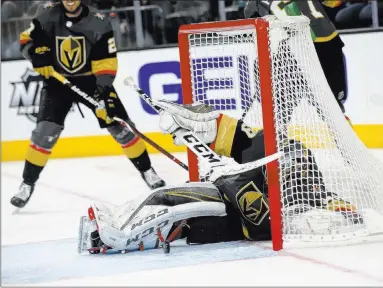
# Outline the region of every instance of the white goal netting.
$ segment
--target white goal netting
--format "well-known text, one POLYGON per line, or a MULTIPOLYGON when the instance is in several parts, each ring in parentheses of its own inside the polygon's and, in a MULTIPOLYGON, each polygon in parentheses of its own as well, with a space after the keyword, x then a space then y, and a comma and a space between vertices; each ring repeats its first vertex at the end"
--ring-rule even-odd
POLYGON ((247 25, 230 30, 230 27, 198 30, 198 26, 188 33, 188 45, 193 102, 202 102, 212 105, 223 113, 242 120, 255 130, 263 129, 260 83, 260 72, 258 62, 258 45, 269 45, 271 64, 274 124, 278 151, 285 151, 285 155, 279 161, 279 177, 281 194, 283 226, 283 239, 322 240, 337 240, 383 231, 383 165, 362 143, 346 120, 334 97, 323 72, 312 41, 307 17, 289 17, 282 21, 267 16, 269 24, 269 43, 257 43, 256 29, 247 25), (323 183, 326 191, 334 192, 342 199, 355 206, 361 217, 349 217, 336 197, 314 192, 322 188, 312 183, 323 183), (287 168, 288 157, 308 154, 308 148, 312 152, 317 166, 294 163, 287 168), (311 206, 298 201, 308 195, 299 195, 311 190, 313 199, 311 206), (286 139, 294 139, 305 145, 299 147, 286 145, 286 139), (332 206, 323 206, 331 200, 332 206), (305 189, 303 185, 312 185, 305 189))

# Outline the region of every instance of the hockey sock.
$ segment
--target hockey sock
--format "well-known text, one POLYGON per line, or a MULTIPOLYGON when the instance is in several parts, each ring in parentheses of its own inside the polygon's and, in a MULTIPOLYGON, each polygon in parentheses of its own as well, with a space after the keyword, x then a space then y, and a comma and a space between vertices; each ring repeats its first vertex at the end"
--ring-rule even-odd
POLYGON ((31 144, 28 149, 24 168, 23 175, 24 182, 31 185, 35 183, 38 179, 41 172, 45 166, 48 160, 51 153, 50 151, 37 146, 33 144, 31 144))
POLYGON ((124 149, 123 150, 125 155, 130 159, 138 158, 146 149, 144 142, 142 139, 136 136, 135 137, 135 138, 131 140, 126 144, 120 146, 124 149))
POLYGON ((133 147, 124 148, 124 152, 136 168, 138 170, 141 172, 145 172, 151 168, 151 162, 147 151, 145 146, 143 142, 139 137, 139 141, 133 145, 137 145, 136 147, 132 146, 133 147), (136 152, 140 152, 141 153, 136 153, 136 152))

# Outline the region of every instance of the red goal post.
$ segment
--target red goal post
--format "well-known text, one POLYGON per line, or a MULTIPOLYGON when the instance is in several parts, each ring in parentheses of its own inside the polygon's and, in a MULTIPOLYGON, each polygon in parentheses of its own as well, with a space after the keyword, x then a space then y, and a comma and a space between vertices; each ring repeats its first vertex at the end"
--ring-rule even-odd
MULTIPOLYGON (((258 53, 260 76, 260 83, 263 118, 265 138, 265 155, 268 156, 277 152, 276 137, 274 122, 273 107, 271 75, 271 66, 269 46, 269 23, 262 18, 221 22, 200 23, 181 26, 178 37, 179 41, 179 48, 182 83, 183 103, 188 105, 193 103, 192 85, 188 35, 198 32, 220 31, 242 29, 252 29, 256 30, 258 49, 258 53)), ((267 164, 268 183, 270 208, 271 227, 273 242, 273 250, 281 250, 283 246, 282 235, 282 227, 280 189, 280 185, 278 177, 278 165, 277 160, 267 164)), ((198 161, 195 155, 188 149, 189 177, 191 181, 199 181, 198 161)))

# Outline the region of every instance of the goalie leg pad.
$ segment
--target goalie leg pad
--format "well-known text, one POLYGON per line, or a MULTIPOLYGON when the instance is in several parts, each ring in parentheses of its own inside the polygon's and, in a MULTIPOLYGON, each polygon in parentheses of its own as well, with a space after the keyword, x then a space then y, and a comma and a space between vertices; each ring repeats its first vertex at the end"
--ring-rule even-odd
POLYGON ((223 201, 218 189, 212 183, 206 182, 192 182, 183 184, 183 186, 168 186, 159 188, 155 190, 149 195, 144 195, 119 207, 114 214, 114 216, 121 224, 123 230, 139 212, 147 205, 153 205, 174 206, 187 203, 214 202, 222 203, 223 201))
POLYGON ((148 205, 159 205, 174 206, 182 204, 197 202, 223 202, 223 201, 218 189, 210 183, 192 182, 190 183, 186 183, 181 186, 168 186, 164 187, 157 191, 155 196, 148 203, 148 205))
POLYGON ((126 237, 125 242, 123 246, 116 246, 107 239, 104 239, 105 234, 102 234, 102 228, 100 235, 104 243, 116 249, 130 251, 139 249, 139 245, 141 242, 146 249, 158 248, 159 240, 156 232, 159 228, 165 240, 168 236, 174 223, 187 219, 210 216, 215 216, 220 217, 226 215, 225 205, 221 202, 220 203, 212 202, 195 202, 191 203, 182 204, 170 207, 160 205, 146 206, 139 212, 135 218, 124 230, 126 237))
POLYGON ((110 210, 100 206, 92 205, 101 241, 108 247, 118 250, 134 251, 139 249, 139 245, 149 249, 158 247, 159 241, 156 232, 159 228, 165 240, 167 238, 171 229, 176 222, 192 218, 205 217, 221 217, 226 215, 226 207, 222 200, 216 187, 210 183, 189 183, 181 187, 169 187, 153 191, 151 195, 134 200, 119 208, 112 213, 110 210))

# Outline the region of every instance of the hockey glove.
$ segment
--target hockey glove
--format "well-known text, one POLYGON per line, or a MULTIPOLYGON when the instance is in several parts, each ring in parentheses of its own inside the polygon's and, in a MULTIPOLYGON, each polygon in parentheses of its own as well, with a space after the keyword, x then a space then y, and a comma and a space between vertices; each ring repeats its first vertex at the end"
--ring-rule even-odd
MULTIPOLYGON (((160 120, 159 125, 164 134, 173 134, 178 129, 182 128, 193 132, 206 144, 212 143, 215 139, 217 134, 217 119, 221 114, 213 108, 205 104, 189 105, 182 105, 164 100, 159 100, 156 104, 164 110, 160 114, 160 120)), ((182 145, 183 143, 176 138, 174 141, 174 145, 182 145)))
POLYGON ((42 75, 45 79, 49 79, 53 71, 51 49, 47 46, 43 45, 35 46, 35 45, 30 48, 31 50, 29 54, 30 54, 32 64, 35 71, 42 75))
POLYGON ((98 118, 102 119, 108 124, 113 123, 113 117, 117 116, 116 115, 116 105, 115 101, 117 100, 117 95, 110 87, 106 88, 98 87, 97 90, 95 97, 99 101, 100 107, 96 108, 95 113, 98 118))

